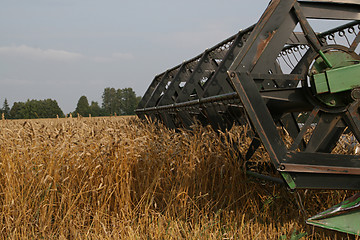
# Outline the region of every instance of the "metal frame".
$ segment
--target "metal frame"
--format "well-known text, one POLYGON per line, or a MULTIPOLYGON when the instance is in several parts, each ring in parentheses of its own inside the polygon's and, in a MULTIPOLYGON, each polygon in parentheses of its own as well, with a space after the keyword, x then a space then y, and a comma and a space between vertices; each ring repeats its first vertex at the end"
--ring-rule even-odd
POLYGON ((215 130, 224 130, 236 124, 243 124, 249 121, 255 132, 253 140, 246 155, 246 160, 249 160, 261 142, 269 153, 271 161, 290 188, 360 189, 360 155, 341 155, 331 153, 344 132, 350 132, 360 143, 360 116, 359 111, 360 99, 356 98, 343 107, 329 107, 320 102, 312 95, 308 77, 312 64, 316 59, 322 58, 326 64, 326 56, 333 51, 340 51, 349 54, 360 60, 356 52, 360 39, 360 2, 352 0, 319 1, 272 0, 257 24, 241 31, 199 55, 155 77, 140 103, 136 112, 141 119, 147 117, 161 121, 170 128, 189 127, 196 122, 206 125, 210 124, 215 130), (322 33, 315 33, 308 20, 313 18, 318 19, 340 19, 353 21, 322 33), (292 145, 288 146, 278 128, 286 129, 292 139, 292 145), (297 118, 300 113, 307 113, 308 117, 301 130, 297 118), (310 139, 306 140, 305 135, 308 129, 315 126, 310 139), (340 37, 343 41, 335 42, 335 37, 340 37), (284 72, 284 61, 289 71, 284 72), (297 25, 301 32, 294 32, 297 25))

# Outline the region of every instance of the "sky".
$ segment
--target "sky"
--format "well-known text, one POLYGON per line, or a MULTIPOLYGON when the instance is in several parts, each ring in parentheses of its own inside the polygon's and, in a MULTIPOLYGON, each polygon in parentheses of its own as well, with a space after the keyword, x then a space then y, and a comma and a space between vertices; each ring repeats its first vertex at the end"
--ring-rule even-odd
POLYGON ((101 105, 101 95, 105 87, 122 88, 132 87, 138 96, 142 96, 156 75, 197 55, 227 38, 257 22, 270 0, 206 0, 184 0, 180 1, 166 0, 53 0, 2 0, 0 15, 0 108, 6 97, 11 107, 14 102, 32 99, 55 99, 65 114, 74 111, 79 98, 84 95, 91 101, 96 101, 101 105))

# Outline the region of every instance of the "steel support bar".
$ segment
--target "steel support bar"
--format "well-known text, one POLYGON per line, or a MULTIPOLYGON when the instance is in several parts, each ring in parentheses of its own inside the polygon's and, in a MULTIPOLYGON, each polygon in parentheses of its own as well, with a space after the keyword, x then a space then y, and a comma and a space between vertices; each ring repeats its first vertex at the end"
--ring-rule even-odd
POLYGON ((157 111, 175 109, 185 107, 189 107, 203 104, 208 103, 222 101, 229 100, 238 99, 238 96, 236 92, 231 92, 233 93, 229 93, 210 97, 195 100, 179 103, 177 103, 166 105, 156 107, 152 107, 144 109, 136 109, 135 111, 136 113, 145 112, 157 111))
POLYGON ((266 105, 258 91, 254 81, 247 73, 231 72, 230 75, 231 78, 237 93, 239 96, 258 134, 264 145, 268 151, 271 159, 276 167, 278 166, 280 162, 282 157, 286 154, 287 150, 279 134, 273 121, 268 121, 268 119, 272 119, 271 113, 269 111, 266 105))
POLYGON ((266 175, 257 173, 252 171, 246 171, 246 174, 253 177, 267 181, 273 182, 281 185, 285 185, 285 183, 283 179, 279 178, 266 175))
POLYGON ((300 4, 302 11, 307 18, 324 19, 333 19, 340 20, 338 19, 347 20, 360 20, 360 5, 358 1, 354 1, 338 2, 333 1, 333 2, 326 1, 322 2, 316 2, 300 2, 300 4))

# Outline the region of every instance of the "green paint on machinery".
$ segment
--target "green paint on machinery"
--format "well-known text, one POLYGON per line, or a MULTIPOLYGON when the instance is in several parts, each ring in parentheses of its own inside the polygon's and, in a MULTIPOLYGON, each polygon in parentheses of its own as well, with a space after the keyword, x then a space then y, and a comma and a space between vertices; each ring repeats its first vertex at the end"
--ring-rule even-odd
POLYGON ((333 67, 329 68, 322 56, 316 60, 311 71, 312 79, 318 99, 330 107, 345 106, 351 102, 351 90, 355 89, 360 87, 359 78, 360 80, 360 69, 359 60, 348 53, 339 51, 322 54, 326 56, 327 62, 331 62, 333 67))
POLYGON ((326 92, 334 93, 346 91, 351 90, 360 86, 359 82, 357 81, 360 77, 360 64, 353 65, 339 68, 337 68, 328 70, 323 73, 315 75, 314 76, 316 89, 318 94, 326 92))
POLYGON ((319 214, 308 219, 307 223, 312 225, 326 228, 356 235, 360 235, 360 194, 357 194, 339 204, 334 206, 331 208, 319 214))
MULTIPOLYGON (((334 189, 360 190, 360 155, 355 153, 354 148, 359 147, 360 137, 360 46, 360 1, 354 0, 272 0, 257 23, 239 32, 192 58, 155 76, 140 102, 136 111, 140 118, 154 120, 162 123, 171 129, 185 128, 191 130, 194 123, 209 125, 216 130, 223 132, 235 125, 248 125, 251 129, 248 134, 252 139, 251 144, 242 148, 247 148, 242 159, 245 171, 249 176, 279 183, 293 190, 300 189, 334 189), (270 171, 264 173, 253 158, 254 154, 261 145, 265 148, 269 156, 266 163, 270 171), (313 29, 313 20, 326 22, 326 26, 330 25, 328 20, 340 20, 331 22, 331 28, 321 32, 313 29), (343 154, 335 153, 334 148, 343 148, 343 154)), ((307 220, 307 223, 352 234, 359 235, 360 227, 359 194, 346 201, 307 220)), ((240 149, 238 145, 245 143, 234 142, 234 149, 240 149)))

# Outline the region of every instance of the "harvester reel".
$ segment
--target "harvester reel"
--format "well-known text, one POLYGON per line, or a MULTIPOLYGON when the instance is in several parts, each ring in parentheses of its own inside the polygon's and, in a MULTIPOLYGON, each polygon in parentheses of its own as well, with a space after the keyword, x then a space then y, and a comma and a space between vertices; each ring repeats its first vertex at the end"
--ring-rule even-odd
MULTIPOLYGON (((360 58, 358 54, 360 38, 360 3, 356 0, 320 0, 314 1, 272 0, 259 21, 254 25, 241 31, 197 56, 156 76, 143 97, 136 111, 140 118, 148 117, 162 122, 169 128, 190 128, 196 122, 206 125, 210 125, 216 130, 224 130, 236 125, 248 124, 254 129, 253 139, 245 156, 245 161, 249 161, 261 143, 269 154, 271 162, 289 188, 343 189, 360 190, 360 156, 352 153, 334 153, 335 148, 349 137, 357 147, 360 141, 360 58), (349 22, 320 33, 316 33, 307 19, 316 19, 345 20, 349 22), (282 134, 280 129, 285 129, 291 139, 290 143, 282 134)), ((271 176, 262 176, 268 180, 271 176)))

